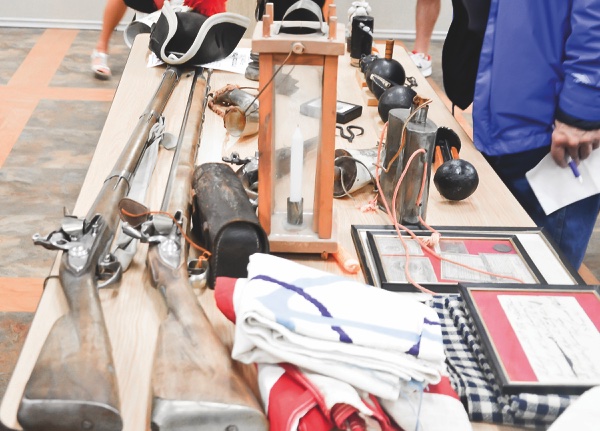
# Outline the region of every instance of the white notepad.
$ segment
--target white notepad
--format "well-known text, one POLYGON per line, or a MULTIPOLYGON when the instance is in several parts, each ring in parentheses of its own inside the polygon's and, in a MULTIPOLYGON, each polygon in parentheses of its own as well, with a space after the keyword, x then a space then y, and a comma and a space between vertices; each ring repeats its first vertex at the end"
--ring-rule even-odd
POLYGON ((577 166, 583 181, 581 182, 577 179, 569 167, 563 168, 557 165, 549 154, 535 167, 530 171, 526 173, 526 177, 543 209, 547 215, 570 204, 596 194, 600 193, 600 151, 594 150, 590 156, 577 166))

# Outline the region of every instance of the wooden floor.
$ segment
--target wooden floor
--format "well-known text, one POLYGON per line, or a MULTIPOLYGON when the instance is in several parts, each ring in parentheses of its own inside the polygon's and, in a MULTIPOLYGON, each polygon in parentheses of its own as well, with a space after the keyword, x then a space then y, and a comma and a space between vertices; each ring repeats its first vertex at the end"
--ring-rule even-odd
MULTIPOLYGON (((56 253, 33 245, 30 237, 37 232, 44 235, 59 227, 63 212, 71 209, 75 202, 101 131, 128 54, 120 32, 114 34, 112 39, 110 63, 114 76, 110 81, 96 81, 89 68, 89 57, 99 32, 78 30, 0 28, 0 297, 0 312, 34 312, 40 296, 44 280, 56 253)), ((600 227, 592 240, 585 262, 596 277, 600 276, 600 227)), ((433 42, 434 73, 429 82, 443 95, 440 60, 442 42, 433 42)), ((459 113, 458 120, 469 134, 471 130, 470 111, 459 113)))

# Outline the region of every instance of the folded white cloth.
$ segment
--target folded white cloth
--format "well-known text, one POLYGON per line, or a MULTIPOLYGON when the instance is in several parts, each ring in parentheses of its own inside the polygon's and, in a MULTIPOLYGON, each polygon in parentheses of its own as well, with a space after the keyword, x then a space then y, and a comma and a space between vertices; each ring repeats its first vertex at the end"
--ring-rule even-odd
POLYGON ((381 400, 381 405, 385 411, 403 430, 434 431, 471 431, 472 427, 466 410, 452 389, 448 377, 443 376, 444 383, 433 388, 438 392, 420 391, 415 391, 403 394, 400 399, 395 401, 381 400))
POLYGON ((440 323, 436 312, 431 308, 415 300, 273 256, 261 254, 253 254, 248 265, 248 279, 238 279, 233 299, 236 315, 236 330, 232 356, 243 363, 275 363, 288 362, 310 371, 335 378, 381 398, 394 400, 399 398, 401 390, 410 390, 414 381, 424 385, 438 382, 444 366, 444 355, 440 323))

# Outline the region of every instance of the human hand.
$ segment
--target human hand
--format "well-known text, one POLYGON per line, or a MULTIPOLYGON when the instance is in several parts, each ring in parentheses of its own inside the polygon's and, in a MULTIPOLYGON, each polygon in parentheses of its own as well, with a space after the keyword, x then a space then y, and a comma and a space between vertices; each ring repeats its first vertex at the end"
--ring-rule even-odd
POLYGON ((567 156, 570 156, 573 161, 577 164, 591 155, 591 151, 600 147, 600 129, 587 131, 566 124, 556 120, 554 130, 552 134, 551 153, 552 157, 557 164, 562 167, 567 167, 567 156))

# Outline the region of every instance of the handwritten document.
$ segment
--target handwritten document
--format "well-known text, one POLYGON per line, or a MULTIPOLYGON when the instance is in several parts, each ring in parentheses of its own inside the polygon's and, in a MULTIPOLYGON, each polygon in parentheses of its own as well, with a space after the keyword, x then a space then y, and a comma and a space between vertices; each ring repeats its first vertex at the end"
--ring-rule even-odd
POLYGON ((499 295, 498 299, 540 383, 587 383, 600 384, 600 334, 586 313, 574 297, 566 296, 545 296, 499 295))

